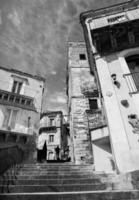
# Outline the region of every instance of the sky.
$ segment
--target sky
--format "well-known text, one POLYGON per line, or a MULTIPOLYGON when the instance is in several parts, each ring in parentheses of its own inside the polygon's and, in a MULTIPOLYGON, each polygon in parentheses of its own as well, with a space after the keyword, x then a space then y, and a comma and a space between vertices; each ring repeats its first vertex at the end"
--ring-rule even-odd
POLYGON ((43 102, 43 110, 62 110, 66 114, 67 103, 66 90, 66 78, 67 56, 67 41, 82 41, 84 40, 82 28, 79 21, 79 17, 80 13, 91 9, 95 9, 126 1, 127 0, 0 0, 0 66, 21 70, 28 73, 40 75, 46 78, 45 89, 45 94, 43 102))

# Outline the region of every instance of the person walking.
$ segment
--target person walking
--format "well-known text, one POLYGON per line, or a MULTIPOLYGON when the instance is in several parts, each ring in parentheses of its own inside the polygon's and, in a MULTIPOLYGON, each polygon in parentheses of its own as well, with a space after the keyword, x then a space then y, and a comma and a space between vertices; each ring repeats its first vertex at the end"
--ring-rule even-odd
POLYGON ((55 149, 56 155, 56 159, 57 161, 61 159, 59 157, 60 149, 58 145, 55 149))

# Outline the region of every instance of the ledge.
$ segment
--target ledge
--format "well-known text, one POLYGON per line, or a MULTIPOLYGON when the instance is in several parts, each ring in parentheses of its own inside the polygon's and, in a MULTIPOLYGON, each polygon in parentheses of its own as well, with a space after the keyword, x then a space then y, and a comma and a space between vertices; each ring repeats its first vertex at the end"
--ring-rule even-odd
POLYGON ((0 104, 7 105, 11 106, 16 107, 22 108, 28 110, 36 111, 35 107, 33 101, 34 103, 34 98, 33 98, 23 95, 11 92, 3 90, 0 90, 0 104))
POLYGON ((57 130, 57 127, 56 126, 53 126, 49 127, 41 127, 39 131, 39 135, 40 134, 43 132, 49 133, 54 132, 58 131, 57 130))

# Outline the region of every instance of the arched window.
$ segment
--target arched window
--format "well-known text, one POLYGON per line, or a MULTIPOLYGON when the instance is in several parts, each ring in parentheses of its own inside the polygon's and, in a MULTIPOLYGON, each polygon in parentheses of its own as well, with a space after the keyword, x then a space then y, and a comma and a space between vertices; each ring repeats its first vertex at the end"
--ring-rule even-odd
POLYGON ((133 79, 137 89, 138 92, 139 90, 139 54, 135 54, 137 55, 133 55, 126 57, 126 61, 128 65, 129 69, 131 73, 131 75, 133 79))

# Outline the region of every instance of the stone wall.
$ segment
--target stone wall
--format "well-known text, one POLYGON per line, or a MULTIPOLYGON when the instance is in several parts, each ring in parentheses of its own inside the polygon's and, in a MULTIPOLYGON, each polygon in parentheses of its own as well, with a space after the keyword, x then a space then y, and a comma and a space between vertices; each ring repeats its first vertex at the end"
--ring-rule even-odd
POLYGON ((92 91, 96 89, 96 87, 93 74, 91 75, 88 63, 86 52, 85 44, 84 43, 80 43, 76 42, 78 43, 69 43, 69 55, 68 76, 69 74, 68 89, 69 106, 70 124, 70 133, 72 145, 73 146, 72 151, 72 157, 76 164, 84 163, 85 164, 89 163, 93 163, 93 157, 91 141, 91 136, 89 130, 88 124, 88 120, 86 112, 89 108, 89 103, 88 99, 89 98, 84 95, 84 91, 86 92, 88 89, 92 91), (86 57, 85 61, 80 59, 80 54, 84 54, 86 57))

